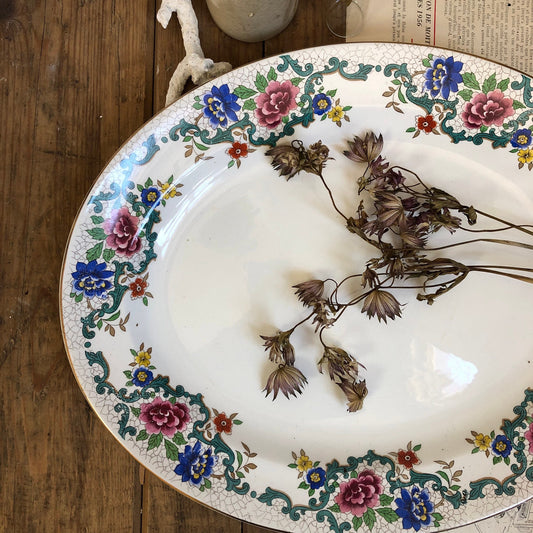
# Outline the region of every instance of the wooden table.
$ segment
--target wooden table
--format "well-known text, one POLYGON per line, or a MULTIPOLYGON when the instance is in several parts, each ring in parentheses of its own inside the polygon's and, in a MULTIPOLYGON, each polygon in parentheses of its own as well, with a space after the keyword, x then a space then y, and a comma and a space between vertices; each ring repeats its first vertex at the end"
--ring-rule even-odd
MULTIPOLYGON (((115 440, 92 411, 78 388, 64 349, 59 319, 58 292, 62 257, 72 223, 85 196, 106 162, 131 134, 163 106, 169 79, 184 53, 179 24, 174 16, 166 31, 156 22, 157 0, 0 0, 0 151, 0 362, 1 374, 0 399, 0 532, 74 532, 93 533, 112 532, 258 533, 265 530, 219 514, 179 494, 143 468, 115 440)), ((340 41, 328 33, 323 18, 323 0, 302 0, 291 27, 270 41, 251 44, 240 43, 223 34, 214 24, 203 0, 193 2, 199 21, 202 44, 207 57, 237 66, 268 56, 296 49, 340 41)))

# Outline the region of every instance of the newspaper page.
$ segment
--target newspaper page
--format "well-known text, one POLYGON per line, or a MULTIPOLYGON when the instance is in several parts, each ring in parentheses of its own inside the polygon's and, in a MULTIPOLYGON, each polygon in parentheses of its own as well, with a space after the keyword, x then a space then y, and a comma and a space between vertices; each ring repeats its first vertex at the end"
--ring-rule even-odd
POLYGON ((501 63, 533 76, 533 0, 356 0, 363 13, 363 27, 357 34, 353 35, 355 28, 360 29, 360 11, 355 5, 347 9, 347 42, 380 41, 411 43, 447 48, 473 54, 501 63))

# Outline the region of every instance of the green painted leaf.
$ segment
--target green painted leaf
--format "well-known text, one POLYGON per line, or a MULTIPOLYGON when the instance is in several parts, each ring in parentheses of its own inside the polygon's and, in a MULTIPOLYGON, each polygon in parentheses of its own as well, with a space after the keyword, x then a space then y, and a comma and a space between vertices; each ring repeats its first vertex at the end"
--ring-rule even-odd
POLYGON ((235 419, 233 421, 234 426, 235 425, 241 425, 243 422, 241 420, 235 419))
POLYGON ((295 77, 290 80, 291 82, 294 86, 297 86, 305 79, 300 77, 295 77))
POLYGON ((315 491, 315 489, 310 489, 308 492, 308 496, 311 497, 314 495, 315 491))
POLYGON ((105 219, 103 217, 94 215, 90 217, 92 218, 91 219, 93 223, 93 224, 97 225, 103 223, 105 219))
POLYGON ((495 465, 500 463, 500 461, 501 463, 503 459, 500 455, 499 457, 493 457, 493 464, 495 465))
POLYGON ((205 107, 204 106, 203 104, 199 102, 195 102, 192 107, 197 110, 201 110, 205 107))
POLYGON ((196 147, 200 150, 205 151, 209 149, 207 146, 201 144, 194 140, 193 141, 196 147))
MULTIPOLYGON (((175 397, 171 396, 168 400, 170 403, 174 405, 176 402, 177 401, 175 397)), ((155 366, 151 365, 150 364, 149 369, 155 369, 155 366)))
POLYGON ((381 517, 385 519, 386 522, 391 523, 396 522, 399 518, 399 517, 394 510, 388 507, 384 508, 377 508, 376 511, 381 517))
POLYGON ((235 164, 235 160, 233 159, 228 162, 227 168, 232 168, 235 164))
POLYGON ((145 429, 141 429, 143 430, 140 430, 136 437, 136 440, 139 441, 143 441, 148 439, 150 437, 145 429))
POLYGON ((88 250, 87 249, 86 256, 87 260, 90 261, 95 260, 99 258, 102 252, 103 248, 103 242, 99 242, 98 244, 88 250))
POLYGON ((133 382, 131 381, 127 381, 126 384, 126 386, 133 386, 133 382))
POLYGON ((505 456, 504 461, 506 465, 510 465, 510 457, 506 457, 505 456))
POLYGON ((473 94, 473 90, 469 89, 462 89, 457 93, 462 99, 466 101, 470 101, 472 98, 473 94))
POLYGON ((210 489, 212 485, 210 480, 208 479, 204 479, 204 484, 205 488, 210 489))
POLYGON ((241 452, 237 450, 236 452, 238 464, 237 469, 238 467, 239 469, 243 462, 243 456, 241 452))
POLYGON ((141 413, 141 409, 136 407, 130 407, 131 411, 134 416, 139 417, 141 413))
POLYGON ((376 514, 373 508, 368 508, 366 512, 363 515, 363 520, 365 524, 368 528, 370 530, 372 530, 376 522, 376 514))
POLYGON ((277 74, 273 67, 270 67, 270 69, 267 75, 268 82, 269 81, 273 81, 277 80, 277 74))
POLYGON ((257 94, 257 91, 253 89, 246 87, 242 85, 240 85, 235 88, 233 92, 235 95, 243 100, 247 99, 256 94, 257 94))
POLYGON ((240 472, 236 472, 237 477, 241 478, 241 479, 245 477, 245 476, 243 472, 239 471, 240 472))
POLYGON ((293 469, 297 468, 297 464, 293 463, 290 463, 292 464, 287 465, 288 467, 293 469))
POLYGON ((300 489, 304 489, 307 490, 311 487, 304 481, 303 481, 299 484, 298 488, 300 489))
POLYGON ((461 487, 458 485, 452 485, 454 486, 450 486, 450 490, 455 492, 459 490, 460 490, 461 487))
POLYGON ((323 114, 320 120, 323 121, 327 119, 327 114, 323 114))
POLYGON ((355 531, 357 531, 363 524, 363 518, 361 517, 354 517, 352 520, 352 525, 355 531))
POLYGON ((176 445, 183 445, 187 444, 187 440, 184 437, 182 433, 178 431, 173 437, 172 440, 176 445))
POLYGON ((75 302, 78 303, 82 301, 84 296, 83 297, 83 293, 81 293, 77 294, 74 298, 75 302))
POLYGON ((102 254, 103 259, 107 262, 109 262, 114 258, 115 254, 115 250, 114 250, 107 248, 103 250, 103 256, 102 254))
POLYGON ((103 324, 103 320, 101 318, 97 323, 97 325, 96 323, 98 329, 100 330, 102 328, 103 324))
POLYGON ((174 443, 167 439, 164 439, 164 441, 166 452, 166 456, 169 460, 174 461, 178 461, 179 457, 179 452, 177 447, 174 443))
POLYGON ((495 73, 494 73, 490 76, 484 82, 482 88, 482 90, 485 94, 496 89, 497 82, 495 73))
POLYGON ((480 132, 485 133, 483 132, 487 132, 489 128, 487 127, 489 126, 483 125, 481 126, 480 127, 480 132))
POLYGON ((436 520, 442 520, 443 518, 443 517, 440 513, 436 512, 432 513, 431 512, 431 516, 436 520))
POLYGON ((321 461, 315 461, 313 464, 313 468, 315 468, 319 466, 320 462, 321 461))
POLYGON ((507 90, 508 87, 511 79, 507 78, 503 80, 502 80, 497 84, 497 88, 501 90, 502 92, 506 90, 507 90))
POLYGON ((146 306, 148 306, 148 299, 145 295, 142 300, 143 304, 146 306))
POLYGON ((337 93, 337 89, 333 89, 335 90, 330 90, 326 92, 326 95, 331 97, 331 98, 335 97, 336 93, 337 93))
POLYGON ((476 90, 480 90, 480 86, 474 73, 466 72, 463 75, 463 82, 466 87, 476 90))
POLYGON ((394 497, 389 495, 383 494, 381 494, 379 498, 380 504, 382 506, 387 506, 391 505, 394 500, 394 497))
POLYGON ((192 140, 192 136, 188 135, 184 137, 183 140, 184 142, 188 142, 192 140))
POLYGON ((148 188, 152 186, 153 185, 153 181, 149 176, 145 183, 145 187, 148 188))
POLYGON ((422 64, 427 68, 431 68, 432 65, 431 64, 430 60, 428 58, 424 58, 422 61, 422 64))
POLYGON ((143 190, 143 186, 141 184, 137 184, 137 188, 141 193, 143 190))
POLYGON ((514 100, 513 103, 513 107, 515 110, 518 109, 522 109, 526 107, 523 103, 517 100, 514 100))
POLYGON ((340 512, 340 508, 338 504, 335 503, 335 504, 329 507, 328 510, 332 511, 333 512, 340 512))
POLYGON ((108 322, 112 322, 116 320, 120 315, 120 310, 119 310, 106 320, 108 322))
POLYGON ((103 228, 98 227, 96 228, 92 228, 87 230, 87 232, 93 239, 100 240, 105 240, 107 236, 103 228))
POLYGON ((474 454, 479 452, 480 451, 479 447, 477 447, 473 449, 471 453, 474 454))
POLYGON ((407 131, 405 132, 412 133, 416 131, 416 128, 415 127, 411 127, 405 130, 407 131))
POLYGON ((282 117, 282 122, 285 124, 287 124, 289 120, 289 118, 286 114, 286 116, 282 117))
POLYGON ((148 440, 148 446, 147 450, 149 451, 151 450, 159 447, 163 441, 163 436, 160 432, 155 434, 151 434, 148 440))
POLYGON ((351 110, 352 108, 352 106, 345 106, 344 108, 343 106, 343 111, 346 111, 344 112, 351 110))
POLYGON ((441 470, 436 472, 438 473, 437 474, 441 476, 449 485, 450 482, 449 477, 447 473, 441 470))
POLYGON ((404 96, 402 90, 401 92, 401 88, 398 88, 397 94, 400 101, 405 104, 407 101, 404 96))
POLYGON ((396 85, 400 85, 401 83, 401 81, 397 79, 393 79, 395 80, 392 80, 392 84, 396 85))
POLYGON ((137 351, 133 349, 130 349, 130 353, 135 357, 137 356, 137 351))
POLYGON ((126 377, 126 378, 131 379, 132 379, 132 374, 131 370, 127 370, 123 372, 126 377))
POLYGON ((242 108, 243 110, 247 110, 251 111, 255 110, 257 106, 254 100, 253 99, 249 99, 244 102, 242 108))
POLYGON ((259 92, 265 92, 268 82, 264 75, 263 75, 258 72, 256 76, 255 85, 259 92))

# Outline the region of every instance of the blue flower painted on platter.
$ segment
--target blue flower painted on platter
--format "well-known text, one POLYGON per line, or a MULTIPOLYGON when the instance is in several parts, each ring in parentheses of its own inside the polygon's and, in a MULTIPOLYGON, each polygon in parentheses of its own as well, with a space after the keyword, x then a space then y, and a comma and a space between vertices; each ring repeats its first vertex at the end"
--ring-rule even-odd
POLYGON ((238 98, 235 94, 231 93, 227 84, 224 84, 219 87, 213 86, 210 92, 206 93, 203 98, 205 106, 203 111, 207 119, 208 117, 213 128, 224 127, 228 126, 228 119, 234 122, 238 120, 236 112, 241 109, 240 105, 236 103, 238 98))
POLYGON ((140 387, 144 387, 148 385, 153 379, 153 375, 152 371, 147 368, 143 366, 140 366, 133 371, 132 376, 132 381, 134 385, 140 387))
POLYGON ((73 288, 76 294, 81 294, 90 299, 96 296, 103 298, 107 298, 107 293, 113 286, 109 278, 113 276, 113 271, 106 270, 107 264, 104 262, 99 263, 95 260, 91 260, 90 262, 86 263, 79 261, 76 265, 76 271, 72 273, 73 281, 73 288))
POLYGON ((217 457, 212 455, 212 448, 202 449, 200 441, 197 441, 193 447, 186 445, 184 451, 178 454, 179 463, 173 471, 181 477, 182 482, 189 482, 196 486, 200 486, 212 473, 217 457))
POLYGON ((312 103, 314 113, 318 115, 322 115, 330 110, 332 105, 332 101, 330 97, 323 93, 319 93, 313 98, 312 103))
POLYGON ((326 473, 324 469, 320 467, 315 467, 317 468, 312 468, 308 470, 306 475, 306 479, 311 489, 318 489, 322 487, 325 483, 326 477, 326 473))
POLYGON ((512 444, 510 440, 504 435, 497 435, 491 444, 492 450, 495 455, 500 457, 507 458, 510 454, 512 450, 512 444))
POLYGON ((146 206, 151 207, 158 202, 161 195, 160 191, 154 187, 150 187, 148 188, 144 188, 141 193, 141 200, 146 206))
POLYGON ((403 529, 413 529, 418 532, 421 527, 425 527, 430 525, 434 522, 431 513, 434 509, 434 505, 430 500, 428 489, 421 490, 418 486, 413 486, 410 491, 404 488, 401 489, 401 497, 394 500, 397 506, 396 513, 402 520, 402 525, 403 529))
POLYGON ((427 69, 425 75, 426 81, 424 87, 429 91, 431 96, 435 98, 440 94, 444 99, 448 99, 450 93, 459 91, 458 84, 463 82, 463 78, 460 72, 463 66, 462 62, 454 60, 453 56, 446 58, 436 58, 433 63, 432 67, 427 69))
POLYGON ((525 129, 520 129, 515 132, 510 142, 513 147, 523 149, 531 145, 532 139, 532 133, 530 129, 524 128, 525 129))

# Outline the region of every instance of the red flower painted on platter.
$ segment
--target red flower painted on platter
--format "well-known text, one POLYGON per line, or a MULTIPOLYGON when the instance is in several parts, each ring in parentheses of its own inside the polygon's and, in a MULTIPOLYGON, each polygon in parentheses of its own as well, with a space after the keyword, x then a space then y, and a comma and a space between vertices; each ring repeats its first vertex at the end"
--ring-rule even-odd
POLYGON ((228 149, 228 152, 231 157, 236 160, 242 157, 246 157, 248 154, 248 147, 246 143, 233 142, 232 147, 228 149))
POLYGON ((335 497, 335 501, 339 506, 341 512, 350 513, 358 517, 362 517, 368 508, 372 508, 379 504, 379 495, 383 493, 383 488, 381 482, 381 478, 375 474, 372 470, 363 470, 358 476, 340 485, 340 492, 335 497))
POLYGON ((233 423, 231 418, 227 417, 225 413, 220 413, 215 417, 213 421, 215 425, 216 429, 218 433, 224 433, 231 434, 233 423))
POLYGON ((129 287, 131 291, 131 298, 134 299, 139 298, 145 295, 145 291, 148 285, 146 281, 139 277, 135 281, 130 283, 129 287))
POLYGON ((398 463, 408 469, 412 469, 414 465, 418 464, 420 461, 415 452, 411 450, 398 450, 398 463))
POLYGON ((438 125, 431 114, 430 115, 424 116, 419 116, 417 119, 417 125, 418 129, 425 132, 426 133, 430 133, 434 130, 433 129, 438 125))
POLYGON ((109 248, 113 249, 119 255, 130 257, 139 251, 142 245, 141 240, 138 235, 139 218, 131 214, 126 206, 121 208, 113 210, 110 217, 104 223, 103 229, 107 235, 106 244, 109 248))

